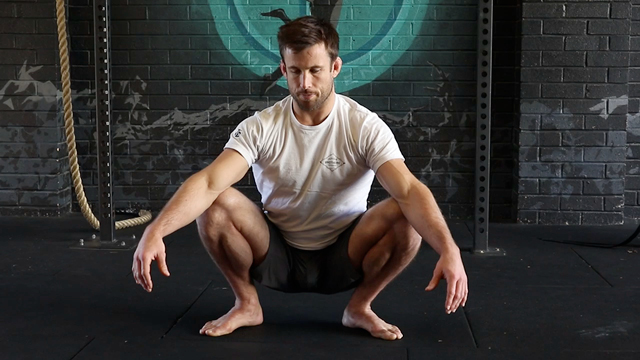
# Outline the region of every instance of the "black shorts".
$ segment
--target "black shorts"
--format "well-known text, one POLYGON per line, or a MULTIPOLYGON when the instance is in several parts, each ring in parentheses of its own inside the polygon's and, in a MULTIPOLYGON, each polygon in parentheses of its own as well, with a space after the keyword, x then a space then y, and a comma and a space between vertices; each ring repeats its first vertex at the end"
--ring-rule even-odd
POLYGON ((345 230, 340 234, 336 242, 326 248, 319 250, 300 250, 289 245, 284 239, 279 229, 265 216, 270 232, 269 248, 266 257, 262 263, 250 269, 250 275, 253 280, 267 287, 284 292, 310 292, 330 294, 348 290, 357 286, 361 281, 363 276, 362 271, 353 267, 348 255, 348 246, 350 235, 362 216, 361 215, 345 230))

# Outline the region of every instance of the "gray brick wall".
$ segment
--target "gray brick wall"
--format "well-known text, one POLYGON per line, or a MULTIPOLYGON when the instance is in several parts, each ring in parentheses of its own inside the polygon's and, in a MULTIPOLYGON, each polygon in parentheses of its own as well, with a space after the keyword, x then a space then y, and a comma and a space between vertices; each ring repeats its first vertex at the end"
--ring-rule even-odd
POLYGON ((640 218, 640 119, 640 57, 638 56, 640 49, 640 1, 636 0, 631 0, 631 19, 630 42, 631 55, 630 55, 629 78, 629 105, 627 119, 627 138, 626 169, 624 199, 624 211, 626 219, 636 221, 640 218))
MULTIPOLYGON (((494 48, 491 219, 543 224, 616 224, 640 218, 640 141, 638 56, 638 1, 519 1, 494 0, 494 48)), ((160 209, 185 179, 208 164, 221 150, 232 128, 247 116, 282 98, 288 92, 274 83, 278 78, 274 64, 265 64, 261 73, 247 63, 262 61, 254 43, 236 34, 233 16, 225 2, 209 7, 210 0, 112 0, 115 207, 160 209)), ((473 212, 476 0, 432 0, 419 21, 400 25, 386 47, 371 49, 341 76, 355 85, 343 92, 378 113, 393 128, 411 170, 432 189, 447 219, 470 219, 473 212)), ((58 72, 54 0, 13 0, 0 3, 0 123, 0 170, 0 215, 57 215, 69 211, 72 198, 58 93, 58 72)), ((89 200, 97 201, 96 155, 94 110, 92 0, 69 0, 73 100, 80 165, 89 200)), ((343 2, 341 35, 343 56, 369 41, 362 29, 382 29, 386 0, 343 2)), ((255 15, 278 7, 264 0, 249 7, 258 32, 282 20, 255 15)), ((249 173, 237 186, 255 201, 260 200, 249 173)), ((388 195, 377 184, 370 199, 373 203, 388 195)), ((316 11, 327 14, 332 9, 317 4, 316 11)))
POLYGON ((513 154, 517 148, 514 139, 514 125, 518 120, 518 98, 520 83, 519 67, 520 59, 521 4, 510 0, 494 0, 494 37, 492 58, 493 62, 492 97, 492 131, 491 135, 492 147, 490 203, 491 219, 495 221, 504 220, 510 220, 512 216, 513 181, 514 161, 513 154))
POLYGON ((560 224, 619 224, 624 222, 625 179, 627 164, 627 118, 629 99, 629 75, 631 9, 629 1, 585 1, 568 2, 548 1, 522 1, 522 16, 520 122, 517 137, 519 147, 515 177, 517 199, 514 203, 517 221, 521 223, 560 224))
MULTIPOLYGON (((217 1, 173 0, 157 2, 112 0, 112 37, 114 85, 115 159, 118 171, 114 174, 116 207, 126 207, 160 209, 177 188, 187 177, 207 165, 221 150, 231 130, 248 115, 281 99, 288 91, 272 84, 270 73, 256 75, 236 56, 239 51, 255 55, 253 44, 234 34, 236 26, 226 1, 214 6, 215 18, 208 4, 217 1)), ((339 78, 360 81, 360 85, 343 92, 379 114, 391 127, 397 137, 410 169, 431 188, 446 216, 450 218, 469 218, 473 212, 473 192, 476 1, 438 0, 427 7, 421 20, 399 26, 396 34, 380 53, 372 52, 362 67, 344 71, 339 78), (370 81, 367 72, 385 69, 370 81)), ((74 102, 81 162, 89 199, 94 201, 97 195, 96 166, 92 99, 93 76, 91 8, 88 0, 69 0, 74 89, 78 92, 74 102)), ((344 1, 342 11, 345 27, 339 27, 343 57, 369 39, 361 29, 380 29, 387 17, 389 2, 373 0, 369 3, 344 1)), ((255 14, 280 7, 282 3, 266 1, 244 9, 255 14)), ((248 175, 237 186, 254 200, 260 199, 248 175)), ((389 195, 377 184, 370 197, 372 203, 389 195)), ((511 206, 503 196, 497 200, 504 207, 511 206)), ((408 15, 396 10, 398 19, 408 15)), ((503 179, 502 189, 509 188, 503 179)), ((277 61, 268 68, 275 70, 277 61)), ((271 19, 277 24, 283 23, 278 19, 271 19)))
POLYGON ((59 72, 57 65, 57 41, 52 32, 54 28, 55 9, 53 0, 33 1, 7 1, 0 3, 0 90, 0 215, 56 216, 68 212, 71 206, 71 192, 68 168, 68 160, 64 145, 62 118, 58 112, 59 104, 57 93, 59 72))

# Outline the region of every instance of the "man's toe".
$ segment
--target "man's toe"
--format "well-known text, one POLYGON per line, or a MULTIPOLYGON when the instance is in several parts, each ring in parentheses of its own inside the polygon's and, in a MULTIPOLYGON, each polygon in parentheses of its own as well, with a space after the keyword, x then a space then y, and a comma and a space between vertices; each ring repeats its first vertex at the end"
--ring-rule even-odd
POLYGON ((401 339, 403 336, 402 332, 400 330, 397 326, 392 326, 390 330, 394 335, 395 335, 396 339, 401 339))
POLYGON ((373 336, 379 338, 386 340, 396 340, 397 338, 397 334, 392 331, 392 330, 388 328, 384 328, 372 333, 373 336))

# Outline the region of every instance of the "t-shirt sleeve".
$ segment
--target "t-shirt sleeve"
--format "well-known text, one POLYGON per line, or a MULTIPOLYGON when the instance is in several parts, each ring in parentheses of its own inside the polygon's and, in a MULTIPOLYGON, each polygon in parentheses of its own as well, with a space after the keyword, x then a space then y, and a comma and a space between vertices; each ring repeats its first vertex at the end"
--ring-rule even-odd
POLYGON ((393 133, 386 123, 375 114, 368 118, 363 127, 361 136, 363 149, 367 164, 376 173, 378 168, 386 162, 393 159, 404 159, 393 133))
POLYGON ((228 142, 225 144, 224 149, 232 149, 240 153, 246 160, 249 166, 252 166, 259 158, 259 142, 261 130, 261 125, 257 115, 254 115, 242 121, 231 133, 228 142))

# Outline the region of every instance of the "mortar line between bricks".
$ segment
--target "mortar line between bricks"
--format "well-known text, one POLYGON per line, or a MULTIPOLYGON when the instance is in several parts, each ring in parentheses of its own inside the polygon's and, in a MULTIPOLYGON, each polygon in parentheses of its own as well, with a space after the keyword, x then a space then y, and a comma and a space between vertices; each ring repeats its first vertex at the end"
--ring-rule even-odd
POLYGON ((572 247, 571 250, 584 262, 606 282, 610 287, 615 287, 593 266, 583 257, 572 247))

